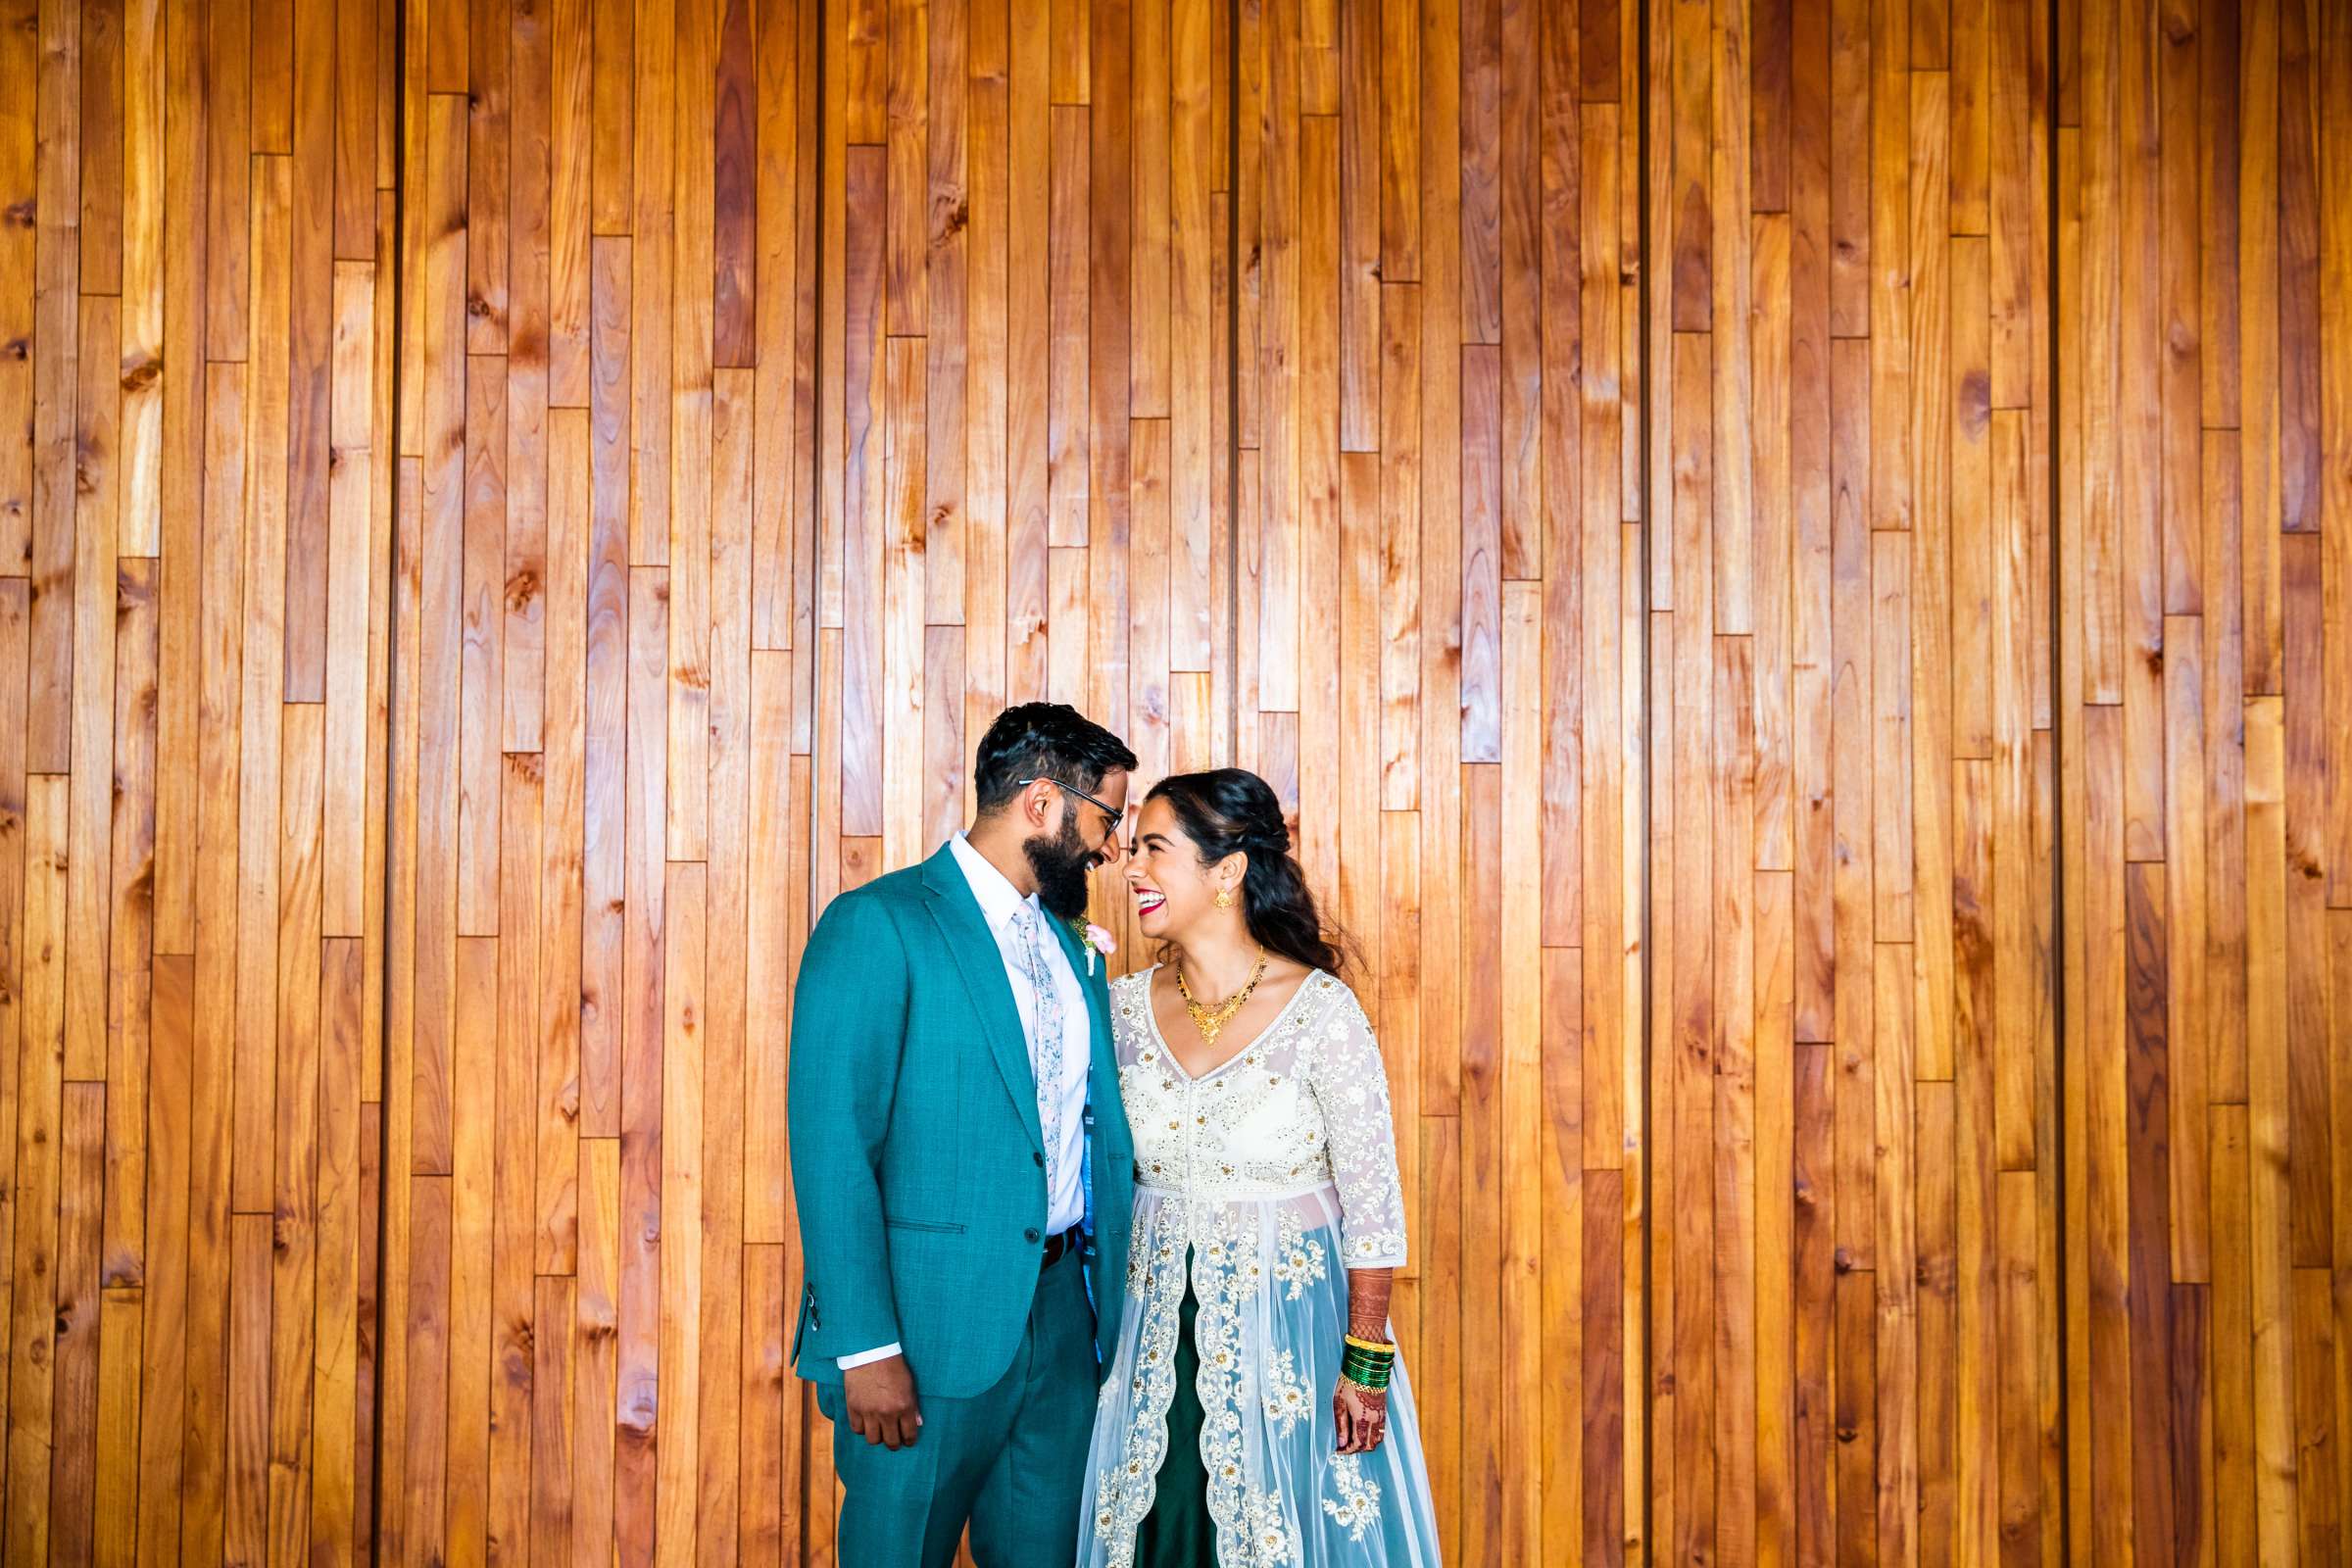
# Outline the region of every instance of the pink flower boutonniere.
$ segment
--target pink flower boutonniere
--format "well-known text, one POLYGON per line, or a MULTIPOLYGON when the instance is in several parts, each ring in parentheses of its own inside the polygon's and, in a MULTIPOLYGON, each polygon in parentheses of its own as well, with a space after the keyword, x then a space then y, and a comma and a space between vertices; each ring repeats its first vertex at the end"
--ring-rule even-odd
POLYGON ((1086 951, 1089 976, 1094 974, 1097 954, 1106 956, 1115 954, 1116 944, 1105 929, 1081 919, 1071 919, 1070 924, 1086 951))

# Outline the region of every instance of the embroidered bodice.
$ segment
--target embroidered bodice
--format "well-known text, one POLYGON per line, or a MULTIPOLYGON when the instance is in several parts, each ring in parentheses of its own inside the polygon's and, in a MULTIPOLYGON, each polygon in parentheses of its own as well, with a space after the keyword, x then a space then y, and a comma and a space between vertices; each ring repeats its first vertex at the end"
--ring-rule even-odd
POLYGON ((1388 1081, 1371 1026, 1353 993, 1337 978, 1319 971, 1308 975, 1275 1020, 1238 1055, 1196 1079, 1185 1071, 1160 1036, 1150 1000, 1151 970, 1120 977, 1111 986, 1114 1037, 1125 1107, 1135 1141, 1138 1187, 1219 1203, 1250 1203, 1300 1198, 1336 1189, 1345 1266, 1395 1267, 1406 1261, 1405 1226, 1388 1081))

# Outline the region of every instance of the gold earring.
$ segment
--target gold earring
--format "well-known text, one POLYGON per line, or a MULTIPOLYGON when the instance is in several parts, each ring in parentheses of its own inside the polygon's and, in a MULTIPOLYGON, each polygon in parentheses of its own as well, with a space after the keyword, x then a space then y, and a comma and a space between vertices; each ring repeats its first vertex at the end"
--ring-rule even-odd
POLYGON ((1232 907, 1234 901, 1233 895, 1229 889, 1219 891, 1214 900, 1216 906, 1222 908, 1232 907))

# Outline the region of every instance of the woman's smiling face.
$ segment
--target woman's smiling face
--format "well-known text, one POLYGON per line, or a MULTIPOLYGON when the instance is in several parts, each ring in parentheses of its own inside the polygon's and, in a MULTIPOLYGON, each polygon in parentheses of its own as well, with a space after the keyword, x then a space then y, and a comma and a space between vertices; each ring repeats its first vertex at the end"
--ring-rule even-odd
POLYGON ((1173 939, 1210 908, 1221 883, 1211 867, 1202 866, 1197 843, 1184 834, 1175 812, 1164 797, 1146 801, 1136 820, 1134 847, 1124 870, 1136 905, 1138 929, 1155 942, 1173 939))

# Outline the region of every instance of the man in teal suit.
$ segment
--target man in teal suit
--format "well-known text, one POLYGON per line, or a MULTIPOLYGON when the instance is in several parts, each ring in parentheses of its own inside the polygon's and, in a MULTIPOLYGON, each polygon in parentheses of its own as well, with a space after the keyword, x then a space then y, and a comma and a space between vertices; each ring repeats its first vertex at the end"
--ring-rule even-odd
POLYGON ((1133 752, 1065 705, 1026 704, 1002 713, 981 741, 974 768, 978 817, 928 859, 838 896, 811 932, 798 981, 787 1094, 791 1156, 807 1273, 793 1358, 835 1429, 834 1459, 846 1492, 838 1528, 841 1561, 852 1568, 929 1568, 950 1563, 968 1520, 977 1561, 990 1567, 1071 1562, 1100 1368, 1108 1363, 1124 1293, 1134 1151, 1119 1098, 1109 1024, 1106 963, 1082 937, 1089 871, 1116 859, 1133 752))

